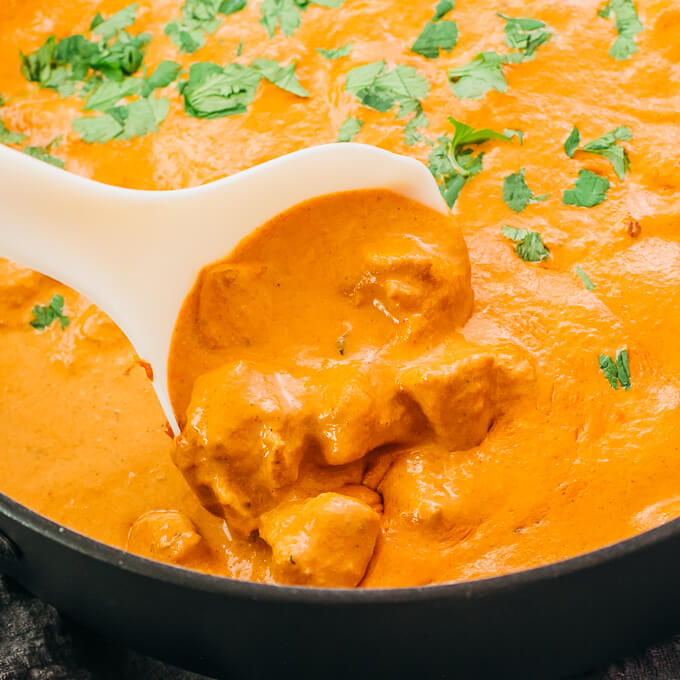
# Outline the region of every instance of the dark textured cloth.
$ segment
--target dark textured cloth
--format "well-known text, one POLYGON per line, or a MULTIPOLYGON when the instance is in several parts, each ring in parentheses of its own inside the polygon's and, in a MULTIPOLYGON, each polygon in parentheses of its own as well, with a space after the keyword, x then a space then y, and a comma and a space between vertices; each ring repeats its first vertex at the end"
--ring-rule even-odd
MULTIPOLYGON (((0 576, 0 680, 208 680, 200 676, 182 671, 122 648, 61 617, 52 607, 40 601, 6 578, 0 576)), ((653 648, 641 655, 627 659, 581 680, 680 680, 680 636, 674 640, 653 648)))

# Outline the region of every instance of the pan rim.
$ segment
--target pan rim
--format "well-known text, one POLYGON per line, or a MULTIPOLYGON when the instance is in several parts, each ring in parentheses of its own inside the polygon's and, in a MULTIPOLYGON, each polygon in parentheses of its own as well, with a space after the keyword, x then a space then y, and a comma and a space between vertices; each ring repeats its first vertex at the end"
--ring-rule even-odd
POLYGON ((116 568, 150 579, 160 580, 176 586, 251 600, 265 600, 282 603, 361 606, 375 604, 397 604, 449 599, 475 599, 506 588, 527 586, 561 578, 616 561, 656 545, 680 533, 680 517, 628 538, 579 555, 540 566, 496 576, 472 580, 403 587, 369 588, 326 588, 270 584, 236 579, 198 571, 149 559, 99 541, 55 522, 0 492, 0 514, 51 541, 116 568))

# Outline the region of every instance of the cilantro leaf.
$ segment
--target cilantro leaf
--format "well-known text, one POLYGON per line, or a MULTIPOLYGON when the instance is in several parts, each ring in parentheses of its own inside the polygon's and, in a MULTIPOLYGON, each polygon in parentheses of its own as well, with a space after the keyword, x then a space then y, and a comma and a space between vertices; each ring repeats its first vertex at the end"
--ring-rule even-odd
POLYGON ((523 260, 529 262, 539 262, 549 258, 549 250, 545 245, 539 233, 522 229, 517 229, 506 225, 502 227, 502 234, 516 243, 516 254, 523 260))
POLYGON ((301 14, 310 4, 314 4, 330 8, 338 8, 342 6, 344 0, 263 0, 261 6, 261 22, 265 28, 270 38, 274 35, 276 28, 280 26, 282 32, 287 36, 292 35, 301 24, 301 14))
POLYGON ((566 205, 571 205, 583 207, 593 207, 603 203, 610 186, 609 179, 582 168, 576 181, 574 188, 563 192, 563 203, 566 205))
POLYGON ((627 60, 639 49, 635 41, 635 36, 643 31, 644 27, 639 19, 634 0, 609 0, 604 9, 597 12, 602 18, 610 18, 612 11, 615 15, 618 37, 609 51, 610 56, 618 60, 627 60))
POLYGON ((587 290, 590 291, 594 290, 596 286, 589 277, 584 271, 580 265, 575 265, 575 271, 584 284, 587 290))
POLYGON ((59 138, 56 139, 45 147, 33 146, 27 146, 22 149, 24 153, 37 159, 48 163, 58 168, 63 169, 65 166, 65 161, 50 154, 49 151, 59 138))
POLYGON ((226 15, 230 15, 240 11, 245 8, 247 4, 247 0, 223 0, 219 8, 219 13, 226 15))
POLYGON ((329 49, 317 48, 317 50, 321 55, 330 60, 341 58, 347 56, 351 51, 353 45, 354 44, 350 42, 341 47, 333 49, 329 49))
POLYGON ((300 84, 295 72, 295 61, 287 66, 281 67, 276 61, 265 58, 258 58, 253 61, 252 68, 259 73, 266 79, 278 87, 284 90, 301 97, 310 97, 310 93, 300 84))
POLYGON ((525 178, 525 170, 522 168, 519 172, 509 175, 504 179, 503 186, 503 199, 510 209, 516 212, 520 212, 526 208, 529 203, 537 202, 541 202, 547 199, 550 194, 546 194, 536 197, 526 183, 525 178))
POLYGON ((521 145, 523 144, 524 132, 520 130, 507 128, 504 131, 504 136, 510 140, 515 136, 517 137, 521 145))
POLYGON ((497 11, 497 15, 506 21, 505 30, 505 42, 508 47, 519 50, 526 60, 533 57, 537 48, 550 39, 552 34, 545 23, 539 20, 528 18, 511 18, 497 11))
POLYGON ((146 78, 142 86, 142 95, 146 97, 154 90, 166 87, 172 83, 177 77, 181 69, 181 65, 173 61, 163 60, 150 76, 146 78))
POLYGON ((482 161, 483 153, 475 155, 468 146, 482 143, 492 140, 508 140, 510 136, 501 134, 489 129, 475 129, 450 117, 449 121, 453 124, 455 131, 452 137, 441 136, 428 158, 428 166, 439 186, 442 194, 449 207, 453 207, 465 183, 483 169, 482 161))
POLYGON ((564 148, 566 155, 571 159, 580 143, 580 133, 577 127, 575 125, 574 127, 566 140, 564 144, 564 148))
POLYGON ((141 94, 143 83, 143 79, 135 77, 129 77, 119 82, 109 80, 105 81, 90 93, 83 110, 99 110, 104 111, 114 106, 122 99, 128 96, 141 94))
POLYGON ((34 305, 32 312, 34 318, 30 321, 30 325, 34 328, 41 331, 50 326, 54 321, 59 320, 62 330, 68 326, 70 322, 70 318, 63 313, 64 299, 60 294, 55 294, 48 305, 34 305))
POLYGON ((624 126, 619 126, 613 130, 585 145, 578 150, 588 153, 600 155, 604 157, 610 161, 619 179, 623 180, 626 174, 630 169, 630 161, 626 150, 624 147, 617 145, 617 141, 627 141, 631 140, 633 136, 631 130, 624 126))
POLYGON ((225 9, 223 13, 229 14, 244 8, 246 3, 233 2, 217 0, 185 0, 180 21, 175 19, 167 24, 164 31, 181 52, 193 53, 205 44, 207 35, 212 34, 220 24, 217 14, 225 9))
POLYGON ((116 35, 118 32, 134 23, 137 9, 137 3, 135 2, 116 13, 107 19, 97 23, 90 27, 92 31, 102 36, 104 40, 108 40, 116 35))
POLYGON ((232 63, 223 68, 216 64, 207 62, 193 64, 190 68, 188 80, 184 84, 182 92, 184 97, 185 111, 191 116, 201 118, 212 119, 244 113, 254 97, 261 78, 260 72, 250 67, 232 63))
POLYGON ((15 132, 8 129, 3 121, 0 119, 0 144, 10 145, 17 144, 23 141, 27 136, 21 133, 15 132))
POLYGON ((412 46, 411 51, 421 55, 429 59, 434 59, 439 57, 440 50, 449 52, 456 46, 458 39, 458 28, 456 23, 452 21, 429 21, 412 46))
POLYGON ((455 5, 454 0, 440 0, 436 7, 435 12, 432 19, 434 21, 438 21, 443 18, 447 14, 454 9, 455 5))
POLYGON ((404 118, 413 113, 413 117, 406 124, 405 139, 407 144, 413 144, 423 137, 416 128, 428 126, 428 121, 423 111, 421 99, 429 93, 430 86, 428 80, 417 71, 414 67, 399 65, 390 71, 384 61, 379 61, 353 68, 347 73, 345 90, 355 96, 363 105, 384 113, 394 108, 395 104, 399 104, 397 118, 404 118))
POLYGON ((105 143, 118 136, 123 130, 123 126, 114 117, 109 114, 105 114, 99 116, 78 118, 73 121, 72 127, 82 138, 86 143, 105 143))
POLYGON ((507 90, 507 83, 502 69, 503 59, 496 52, 484 52, 477 55, 469 64, 449 70, 448 75, 450 86, 455 95, 462 99, 478 99, 488 92, 493 89, 503 93, 507 90))
POLYGON ((360 131, 364 124, 362 120, 350 116, 343 123, 339 130, 337 140, 339 142, 351 142, 360 131))
POLYGON ((127 140, 133 137, 143 136, 151 132, 157 132, 159 126, 165 118, 169 109, 169 100, 164 97, 156 98, 150 97, 140 99, 126 105, 110 108, 102 115, 95 117, 86 117, 75 119, 72 124, 74 129, 87 143, 104 143, 113 139, 127 140))
POLYGON ((21 71, 23 76, 30 82, 36 82, 42 85, 49 80, 52 70, 56 45, 56 40, 54 36, 50 36, 43 45, 34 52, 28 55, 20 51, 21 65, 21 71))
POLYGON ((629 362, 628 352, 626 348, 617 350, 615 359, 603 354, 599 355, 599 366, 610 385, 615 390, 619 390, 619 385, 625 390, 630 390, 631 384, 629 362))

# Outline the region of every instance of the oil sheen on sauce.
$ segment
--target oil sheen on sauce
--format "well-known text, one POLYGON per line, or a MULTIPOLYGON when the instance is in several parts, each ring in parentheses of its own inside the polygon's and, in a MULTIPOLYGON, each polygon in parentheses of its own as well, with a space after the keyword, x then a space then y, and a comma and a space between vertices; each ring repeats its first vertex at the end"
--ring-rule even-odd
POLYGON ((312 437, 270 469, 224 471, 224 459, 201 456, 187 429, 178 449, 164 432, 163 417, 146 376, 127 341, 105 316, 77 294, 14 263, 0 262, 0 448, 2 455, 0 490, 50 518, 113 545, 208 572, 263 581, 305 582, 302 572, 331 585, 354 585, 363 564, 362 586, 412 585, 501 574, 582 553, 645 530, 680 514, 679 422, 680 240, 678 157, 680 90, 677 40, 680 12, 667 0, 638 3, 645 30, 636 38, 640 49, 628 62, 609 57, 614 24, 597 18, 600 2, 461 2, 454 12, 461 36, 455 50, 428 61, 407 49, 433 13, 428 2, 347 0, 339 10, 310 6, 294 36, 266 38, 255 2, 223 22, 198 53, 181 56, 162 30, 178 9, 176 2, 141 0, 134 29, 153 33, 144 62, 151 68, 164 60, 228 63, 243 41, 243 58, 297 59, 296 73, 312 96, 305 100, 264 83, 245 114, 213 120, 189 118, 174 87, 166 89, 171 109, 157 133, 125 141, 87 145, 71 129, 83 102, 25 82, 17 49, 32 53, 53 33, 60 37, 87 30, 93 14, 121 10, 122 2, 8 0, 0 8, 0 65, 1 117, 7 127, 29 135, 28 144, 43 145, 62 134, 58 152, 69 171, 119 186, 161 190, 201 184, 306 146, 332 141, 349 114, 365 121, 357 140, 427 160, 428 145, 404 146, 403 122, 361 106, 343 87, 348 69, 378 59, 415 66, 431 83, 431 93, 424 101, 430 139, 451 132, 448 115, 479 128, 524 130, 524 142, 487 144, 483 172, 465 184, 452 219, 435 218, 391 195, 370 193, 345 201, 335 195, 300 207, 272 221, 224 262, 204 271, 180 321, 176 342, 203 343, 173 379, 173 400, 180 414, 219 390, 221 379, 288 389, 302 405, 296 412, 312 437), (446 84, 446 69, 468 63, 479 51, 503 49, 503 22, 494 18, 496 12, 542 19, 557 33, 531 60, 507 68, 508 89, 473 100, 457 99, 446 84), (630 174, 621 183, 602 157, 569 159, 561 146, 575 123, 586 141, 624 124, 632 130, 630 174), (362 364, 370 361, 379 379, 365 389, 384 410, 367 432, 344 429, 323 402, 355 404, 332 388, 362 382, 362 364), (295 538, 319 517, 336 527, 341 516, 361 527, 359 546, 338 571, 320 559, 347 540, 343 531, 298 562, 295 538), (461 375, 474 389, 480 432, 464 427, 445 433, 450 414, 436 410, 461 375), (594 208, 566 207, 560 199, 582 166, 607 176, 612 184, 606 201, 594 208), (504 224, 540 232, 552 254, 543 264, 522 262, 500 230, 504 224), (517 215, 502 201, 503 178, 522 169, 534 191, 552 195, 517 215), (633 389, 613 391, 598 367, 598 356, 628 347, 633 389), (54 293, 63 294, 71 325, 37 332, 29 325, 33 304, 46 304, 54 293), (238 297, 243 309, 263 308, 231 325, 231 338, 210 308, 211 300, 246 281, 238 297), (327 61, 315 49, 354 43, 349 57, 327 61), (312 257, 311 243, 333 245, 332 258, 312 257), (573 269, 580 265, 597 287, 589 292, 573 269), (402 415, 398 437, 388 428, 394 408, 402 415), (319 367, 332 365, 338 380, 322 382, 319 367), (301 449, 299 483, 286 485, 301 449), (389 392, 397 384, 409 397, 401 401, 389 392), (226 473, 238 484, 217 488, 226 473), (342 438, 362 445, 333 447, 342 438))

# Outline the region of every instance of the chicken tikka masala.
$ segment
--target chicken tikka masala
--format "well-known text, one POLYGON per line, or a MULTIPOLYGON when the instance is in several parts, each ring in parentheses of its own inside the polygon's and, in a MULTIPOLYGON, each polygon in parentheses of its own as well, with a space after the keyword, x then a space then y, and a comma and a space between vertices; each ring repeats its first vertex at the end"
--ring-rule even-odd
MULTIPOLYGON (((0 12, 0 141, 62 169, 110 184, 141 189, 171 189, 199 185, 304 147, 336 141, 368 143, 415 157, 428 165, 452 214, 442 214, 383 189, 322 196, 292 208, 256 230, 230 254, 219 253, 198 275, 177 321, 169 362, 170 392, 182 433, 173 440, 154 394, 148 366, 113 323, 80 294, 16 263, 0 259, 1 492, 68 527, 140 555, 228 577, 274 583, 340 587, 409 586, 498 575, 570 557, 642 532, 680 515, 680 359, 674 345, 680 331, 680 182, 680 48, 680 10, 670 1, 441 0, 430 3, 392 0, 76 0, 66 3, 6 0, 0 12)), ((187 224, 187 248, 200 220, 187 224)))

